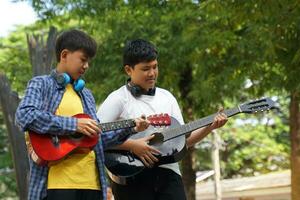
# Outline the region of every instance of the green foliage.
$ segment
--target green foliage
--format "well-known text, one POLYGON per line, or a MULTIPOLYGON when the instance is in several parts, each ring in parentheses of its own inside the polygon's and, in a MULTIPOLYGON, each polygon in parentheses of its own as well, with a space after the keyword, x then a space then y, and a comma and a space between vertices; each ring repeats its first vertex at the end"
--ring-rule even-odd
POLYGON ((26 35, 23 28, 20 27, 19 29, 11 34, 6 38, 0 38, 0 71, 4 72, 10 81, 14 89, 18 91, 22 91, 26 88, 27 82, 32 75, 31 74, 30 62, 29 57, 26 40, 26 35))
MULTIPOLYGON (((265 173, 289 168, 289 146, 285 144, 289 140, 287 126, 282 126, 281 123, 272 126, 268 125, 252 125, 248 124, 241 126, 232 128, 226 132, 223 137, 224 140, 227 145, 225 151, 220 155, 222 156, 224 173, 223 176, 228 177, 239 175, 257 175, 257 173, 265 173), (284 140, 277 141, 281 134, 285 136, 284 140)), ((276 122, 281 122, 276 118, 276 122)))
MULTIPOLYGON (((90 86, 95 93, 97 101, 101 102, 109 92, 124 83, 126 79, 122 72, 121 53, 126 41, 133 38, 144 38, 150 40, 158 46, 160 54, 159 61, 161 74, 159 78, 159 86, 169 88, 177 97, 181 98, 178 81, 185 69, 191 68, 193 74, 189 81, 192 88, 187 96, 194 101, 192 107, 196 116, 200 116, 206 112, 215 110, 215 102, 222 103, 223 97, 240 100, 246 97, 241 97, 237 91, 244 90, 244 81, 249 80, 255 84, 243 94, 262 95, 267 88, 285 86, 281 73, 286 71, 283 64, 269 59, 274 58, 276 52, 271 50, 277 41, 274 37, 273 27, 280 18, 271 16, 275 13, 286 12, 287 7, 277 7, 277 3, 273 6, 260 2, 219 1, 215 0, 199 2, 195 1, 104 1, 53 1, 46 3, 36 0, 29 1, 42 18, 45 23, 52 23, 69 24, 72 18, 73 27, 80 27, 89 32, 96 38, 100 45, 98 55, 86 77, 90 86), (268 16, 264 15, 263 11, 267 11, 268 16), (249 12, 254 14, 249 17, 249 12)), ((184 108, 186 103, 183 99, 179 102, 184 108)))
POLYGON ((300 5, 298 1, 278 0, 280 1, 273 1, 269 4, 263 1, 249 1, 246 3, 242 3, 238 1, 227 8, 234 12, 248 34, 247 40, 256 45, 257 49, 261 49, 255 58, 254 64, 250 73, 252 80, 265 91, 270 89, 284 89, 288 91, 300 90, 300 85, 296 75, 300 73, 299 62, 299 45, 300 39, 299 37, 300 29, 297 25, 300 21, 299 15, 300 11, 300 5), (259 74, 263 74, 263 76, 258 76, 259 74))

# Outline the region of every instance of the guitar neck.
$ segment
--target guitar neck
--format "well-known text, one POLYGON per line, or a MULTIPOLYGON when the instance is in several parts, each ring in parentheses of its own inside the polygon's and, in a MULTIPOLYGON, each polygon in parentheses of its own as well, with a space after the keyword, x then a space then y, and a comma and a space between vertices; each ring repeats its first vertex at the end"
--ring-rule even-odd
MULTIPOLYGON (((168 129, 163 133, 164 137, 164 141, 166 141, 179 136, 184 135, 193 131, 199 128, 204 127, 213 123, 215 116, 219 113, 214 113, 216 114, 213 114, 203 118, 197 120, 180 126, 175 128, 168 129)), ((235 108, 225 110, 224 113, 229 117, 233 116, 241 112, 239 107, 235 107, 235 108)))
POLYGON ((122 120, 114 122, 102 123, 99 124, 99 126, 103 132, 110 131, 118 129, 128 128, 135 127, 135 125, 136 125, 134 120, 130 119, 128 120, 122 120))

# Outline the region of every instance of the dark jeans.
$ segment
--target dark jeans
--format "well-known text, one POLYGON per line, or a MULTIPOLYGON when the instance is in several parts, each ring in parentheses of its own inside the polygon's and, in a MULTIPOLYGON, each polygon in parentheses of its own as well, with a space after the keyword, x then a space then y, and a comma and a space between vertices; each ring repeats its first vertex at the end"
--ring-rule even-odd
POLYGON ((76 189, 51 189, 47 190, 47 197, 43 200, 102 200, 102 192, 98 190, 77 189, 76 189))
POLYGON ((177 174, 171 170, 157 167, 158 168, 149 169, 145 170, 137 176, 137 178, 131 183, 127 185, 120 185, 112 182, 112 188, 115 200, 186 200, 183 183, 182 182, 181 176, 177 174))

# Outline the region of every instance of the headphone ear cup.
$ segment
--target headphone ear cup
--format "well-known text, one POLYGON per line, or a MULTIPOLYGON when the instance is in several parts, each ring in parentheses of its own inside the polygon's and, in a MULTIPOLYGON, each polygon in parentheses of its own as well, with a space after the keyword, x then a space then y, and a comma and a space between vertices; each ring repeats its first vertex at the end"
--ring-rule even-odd
POLYGON ((133 96, 138 97, 142 95, 142 89, 138 86, 132 86, 131 89, 133 96))
POLYGON ((54 71, 51 75, 55 78, 58 84, 65 87, 67 84, 71 82, 71 77, 66 73, 58 74, 57 75, 54 71))
POLYGON ((147 93, 148 95, 153 96, 155 95, 156 90, 155 86, 154 88, 151 88, 147 93))
POLYGON ((131 84, 131 79, 128 79, 126 85, 126 87, 134 97, 139 97, 143 94, 143 90, 140 86, 131 84))
POLYGON ((62 75, 64 80, 63 85, 65 86, 71 82, 71 78, 67 73, 63 73, 62 75))
POLYGON ((74 90, 78 92, 82 90, 83 89, 85 85, 85 81, 83 79, 79 79, 75 81, 73 85, 74 90))

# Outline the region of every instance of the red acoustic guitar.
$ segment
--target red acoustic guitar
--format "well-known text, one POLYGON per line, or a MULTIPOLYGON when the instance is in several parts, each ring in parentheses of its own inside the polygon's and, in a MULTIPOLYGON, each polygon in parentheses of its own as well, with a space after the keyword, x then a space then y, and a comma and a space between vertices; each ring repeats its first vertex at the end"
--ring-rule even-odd
MULTIPOLYGON (((84 135, 80 133, 76 133, 68 135, 61 136, 52 134, 40 134, 29 130, 29 136, 30 142, 28 146, 29 153, 34 162, 41 165, 45 165, 50 161, 57 161, 63 158, 69 154, 73 151, 78 148, 93 148, 98 142, 99 137, 89 137, 84 135)), ((114 122, 102 123, 98 125, 103 132, 119 129, 126 128, 135 127, 135 120, 131 119, 127 120, 122 120, 114 122)), ((167 114, 161 114, 157 115, 152 115, 146 118, 152 126, 169 126, 171 122, 171 117, 167 114)), ((72 117, 79 118, 92 118, 86 114, 77 114, 72 117)))

